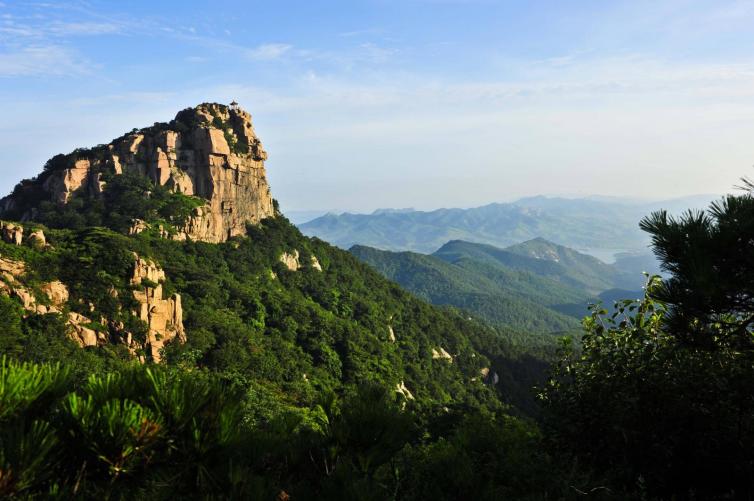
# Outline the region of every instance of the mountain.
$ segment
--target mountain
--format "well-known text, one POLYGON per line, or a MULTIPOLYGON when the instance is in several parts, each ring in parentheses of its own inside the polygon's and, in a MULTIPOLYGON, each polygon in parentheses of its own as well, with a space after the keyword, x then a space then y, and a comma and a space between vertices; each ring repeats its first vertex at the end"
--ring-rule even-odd
MULTIPOLYGON (((530 259, 522 262, 518 262, 517 266, 554 279, 583 289, 590 293, 595 294, 603 291, 608 288, 625 288, 640 289, 644 282, 644 277, 628 264, 624 264, 622 268, 607 264, 594 257, 554 243, 541 238, 537 238, 508 247, 504 251, 530 259)), ((506 259, 506 255, 496 254, 502 262, 510 263, 516 260, 506 259)))
MULTIPOLYGON (((277 405, 310 404, 313 388, 341 389, 360 381, 376 381, 424 404, 488 400, 493 394, 478 376, 483 368, 504 375, 506 359, 514 363, 495 332, 452 311, 431 306, 400 289, 348 254, 318 239, 307 239, 276 210, 264 172, 265 152, 252 127, 250 114, 236 107, 207 103, 179 112, 173 121, 130 132, 108 144, 53 157, 39 176, 22 182, 2 201, 0 298, 6 308, 2 338, 3 352, 44 360, 64 359, 79 360, 81 370, 100 363, 97 357, 184 364, 237 374, 263 395, 287 395, 277 405), (442 352, 451 358, 439 361, 433 354, 442 352)), ((525 390, 506 388, 508 394, 525 394, 525 390)))
POLYGON ((264 161, 267 155, 253 129, 250 114, 238 108, 208 103, 179 112, 173 121, 128 133, 106 145, 77 150, 67 155, 57 155, 48 161, 40 175, 17 185, 12 194, 0 200, 0 217, 35 221, 53 226, 69 226, 78 216, 86 218, 78 225, 98 225, 104 222, 120 229, 129 224, 134 232, 141 231, 143 220, 128 214, 102 214, 96 204, 102 201, 120 203, 119 209, 145 211, 152 200, 128 200, 129 206, 124 208, 124 184, 148 181, 167 190, 169 201, 156 201, 160 206, 160 215, 169 218, 171 238, 197 240, 217 243, 245 233, 246 225, 274 215, 273 202, 265 174, 264 161), (96 216, 106 216, 110 221, 100 220, 96 216), (107 189, 110 180, 115 182, 107 189))
POLYGON ((578 328, 578 321, 587 314, 588 303, 603 299, 607 305, 611 305, 619 290, 626 298, 638 295, 645 278, 640 274, 631 274, 574 250, 537 238, 505 249, 456 240, 447 243, 430 256, 411 252, 389 252, 362 246, 353 246, 350 252, 408 290, 433 303, 441 305, 449 304, 471 312, 493 325, 521 332, 537 333, 566 331, 578 328))
POLYGON ((472 259, 461 262, 450 263, 437 256, 406 252, 395 253, 362 246, 354 246, 349 250, 357 258, 373 267, 382 274, 418 296, 436 305, 451 305, 471 312, 493 325, 517 331, 547 332, 572 330, 578 328, 578 320, 552 308, 555 304, 586 301, 586 296, 577 291, 527 273, 520 273, 501 267, 491 267, 472 259))
POLYGON ((462 240, 504 247, 539 237, 579 250, 598 251, 609 254, 621 251, 647 251, 648 240, 638 227, 639 220, 653 211, 664 207, 675 213, 690 207, 706 207, 707 202, 717 197, 713 195, 702 195, 664 202, 648 202, 624 200, 586 199, 573 199, 541 197, 524 198, 512 203, 498 203, 470 209, 440 209, 432 211, 380 211, 370 214, 328 214, 299 226, 303 233, 321 238, 343 248, 360 245, 395 251, 406 250, 423 253, 431 253, 450 240, 462 240))
POLYGON ((305 223, 322 216, 328 213, 330 211, 322 210, 284 210, 286 218, 294 224, 299 225, 305 223))

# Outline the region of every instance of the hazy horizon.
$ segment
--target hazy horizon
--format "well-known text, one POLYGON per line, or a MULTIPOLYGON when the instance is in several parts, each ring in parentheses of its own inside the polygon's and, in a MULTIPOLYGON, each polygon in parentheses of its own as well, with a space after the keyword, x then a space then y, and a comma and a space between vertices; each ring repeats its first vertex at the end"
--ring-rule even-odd
MULTIPOLYGON (((628 204, 649 204, 670 201, 692 199, 710 201, 725 195, 724 193, 697 193, 678 197, 666 198, 617 196, 606 196, 595 194, 581 196, 568 194, 543 194, 530 194, 503 200, 485 201, 472 205, 460 206, 445 205, 418 207, 380 207, 356 209, 350 208, 314 208, 290 209, 281 205, 281 210, 285 215, 294 214, 300 217, 306 214, 317 214, 317 217, 330 213, 337 215, 344 214, 352 214, 367 215, 382 211, 412 211, 429 212, 446 209, 471 209, 489 205, 514 203, 528 198, 543 197, 553 199, 580 200, 611 201, 628 204)), ((300 219, 299 223, 304 221, 300 219)))
POLYGON ((256 129, 270 155, 267 167, 273 194, 287 211, 333 208, 363 212, 392 207, 471 207, 542 194, 627 196, 660 199, 729 191, 754 165, 754 61, 752 57, 754 3, 699 1, 629 2, 544 2, 522 5, 486 0, 365 1, 252 5, 237 0, 211 6, 176 2, 112 4, 107 2, 0 3, 0 101, 7 118, 0 127, 0 193, 8 193, 17 182, 40 172, 45 161, 55 154, 107 142, 133 128, 171 119, 178 110, 206 101, 229 102, 235 99, 253 114, 256 129))

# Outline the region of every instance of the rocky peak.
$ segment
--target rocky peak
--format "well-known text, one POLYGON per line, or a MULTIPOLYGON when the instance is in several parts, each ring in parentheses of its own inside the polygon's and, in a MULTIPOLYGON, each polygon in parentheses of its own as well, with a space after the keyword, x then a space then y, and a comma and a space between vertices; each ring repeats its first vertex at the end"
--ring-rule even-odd
POLYGON ((155 184, 189 196, 198 197, 200 204, 171 238, 190 239, 217 243, 246 233, 246 225, 276 215, 264 167, 267 155, 253 128, 250 114, 236 106, 227 106, 215 103, 205 103, 181 111, 170 123, 157 123, 151 127, 132 131, 106 145, 77 150, 67 155, 58 155, 48 161, 42 174, 17 186, 13 193, 0 201, 0 215, 21 220, 35 220, 40 201, 48 200, 64 207, 74 197, 100 197, 107 189, 106 176, 127 173, 138 174, 147 177, 155 184))

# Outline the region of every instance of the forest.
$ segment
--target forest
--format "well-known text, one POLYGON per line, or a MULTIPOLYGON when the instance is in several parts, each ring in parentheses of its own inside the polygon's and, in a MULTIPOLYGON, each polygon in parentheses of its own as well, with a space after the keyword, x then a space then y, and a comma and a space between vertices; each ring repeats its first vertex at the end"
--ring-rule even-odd
POLYGON ((135 253, 155 259, 166 270, 165 290, 183 295, 187 341, 165 345, 163 362, 141 364, 122 346, 109 344, 81 349, 69 338, 61 314, 26 313, 15 298, 0 295, 0 494, 3 498, 161 499, 171 497, 213 499, 741 499, 754 494, 754 281, 754 196, 751 188, 675 219, 661 210, 642 219, 641 228, 649 234, 667 277, 647 276, 644 298, 620 300, 614 305, 595 304, 579 330, 560 338, 557 354, 513 342, 504 329, 470 317, 461 308, 433 306, 407 292, 349 254, 315 238, 305 237, 281 215, 248 227, 248 235, 220 244, 167 240, 154 231, 128 236, 123 222, 137 217, 166 224, 181 219, 193 201, 123 174, 97 205, 83 199, 62 208, 47 204, 28 228, 44 229, 50 246, 0 244, 0 255, 26 262, 25 285, 34 291, 44 281, 60 279, 72 290, 68 308, 91 316, 127 321, 136 335, 145 328, 128 313, 128 274, 135 253), (292 272, 277 257, 294 248, 306 263, 315 255, 323 271, 308 265, 292 272), (450 358, 435 356, 440 347, 450 358), (144 205, 144 191, 154 193, 144 205))

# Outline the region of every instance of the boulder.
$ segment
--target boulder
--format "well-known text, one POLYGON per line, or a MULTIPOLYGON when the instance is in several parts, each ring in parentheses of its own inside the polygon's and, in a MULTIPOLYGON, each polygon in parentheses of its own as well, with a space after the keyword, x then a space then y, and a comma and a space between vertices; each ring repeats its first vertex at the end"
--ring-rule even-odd
POLYGON ((36 230, 31 232, 27 238, 27 243, 31 246, 37 248, 44 248, 46 245, 46 238, 44 232, 41 230, 36 230))
POLYGON ((97 346, 99 337, 97 331, 96 331, 84 325, 92 322, 89 318, 74 312, 70 312, 68 315, 68 323, 71 328, 69 336, 82 347, 97 346))
POLYGON ((62 308, 65 305, 69 298, 69 292, 66 285, 59 281, 54 281, 52 282, 46 283, 41 286, 41 290, 45 293, 54 307, 58 309, 62 308))

